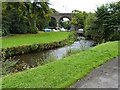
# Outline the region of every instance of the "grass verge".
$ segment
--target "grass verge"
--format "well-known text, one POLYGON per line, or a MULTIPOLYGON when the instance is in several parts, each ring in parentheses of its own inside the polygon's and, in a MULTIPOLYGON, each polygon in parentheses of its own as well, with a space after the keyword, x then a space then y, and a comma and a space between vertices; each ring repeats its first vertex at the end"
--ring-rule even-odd
POLYGON ((21 34, 20 36, 20 34, 12 36, 0 38, 0 43, 2 43, 2 47, 0 47, 1 48, 8 48, 12 47, 23 46, 35 44, 44 43, 49 43, 59 41, 63 41, 61 40, 67 39, 70 34, 70 32, 41 32, 38 34, 21 34))
POLYGON ((77 53, 65 58, 60 61, 56 61, 45 65, 43 66, 39 66, 35 68, 21 72, 11 75, 10 75, 3 77, 3 81, 2 86, 4 88, 63 88, 68 87, 74 83, 79 79, 83 78, 85 76, 91 71, 95 68, 103 64, 107 61, 112 59, 113 58, 118 56, 118 41, 113 41, 115 42, 109 42, 98 45, 92 48, 82 52, 77 53))

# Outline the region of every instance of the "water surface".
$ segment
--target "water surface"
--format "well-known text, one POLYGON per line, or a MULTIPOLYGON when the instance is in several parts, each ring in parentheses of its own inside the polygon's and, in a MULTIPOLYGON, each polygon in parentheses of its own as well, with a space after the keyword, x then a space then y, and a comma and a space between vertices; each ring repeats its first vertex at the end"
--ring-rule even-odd
POLYGON ((41 65, 52 61, 53 60, 59 60, 66 56, 69 50, 78 50, 78 49, 80 50, 87 49, 94 45, 94 41, 90 40, 86 40, 82 37, 78 38, 80 39, 79 41, 75 41, 73 44, 66 46, 58 48, 52 50, 48 50, 44 51, 34 52, 26 54, 14 56, 12 59, 14 61, 18 61, 15 66, 11 68, 14 69, 11 71, 15 72, 20 71, 31 68, 32 67, 34 67, 41 64, 41 65))

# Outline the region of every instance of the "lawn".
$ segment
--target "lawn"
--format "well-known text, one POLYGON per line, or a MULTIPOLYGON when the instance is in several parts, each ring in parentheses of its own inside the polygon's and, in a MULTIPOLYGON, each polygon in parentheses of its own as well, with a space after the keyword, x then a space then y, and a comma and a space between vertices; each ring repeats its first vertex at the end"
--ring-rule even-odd
MULTIPOLYGON (((14 47, 18 46, 27 45, 37 44, 42 43, 48 43, 56 41, 60 41, 65 39, 68 38, 68 37, 70 33, 71 32, 41 32, 38 34, 20 34, 12 36, 0 38, 0 45, 2 41, 2 48, 14 47)), ((1 49, 1 45, 0 47, 1 49)))
POLYGON ((49 63, 45 65, 36 67, 29 70, 25 70, 25 71, 3 77, 3 81, 2 86, 4 88, 63 88, 68 87, 74 83, 78 80, 86 76, 89 72, 108 61, 108 60, 112 60, 111 59, 118 56, 118 41, 113 41, 115 42, 109 42, 98 45, 85 51, 79 52, 68 57, 64 58, 61 60, 49 63))

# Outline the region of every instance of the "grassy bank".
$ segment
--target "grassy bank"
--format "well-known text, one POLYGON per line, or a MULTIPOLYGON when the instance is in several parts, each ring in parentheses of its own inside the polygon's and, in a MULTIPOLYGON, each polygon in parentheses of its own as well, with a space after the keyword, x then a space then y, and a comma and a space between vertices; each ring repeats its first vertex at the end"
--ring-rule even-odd
POLYGON ((21 34, 12 36, 0 38, 0 44, 2 41, 2 47, 0 47, 0 48, 4 48, 15 47, 29 45, 43 43, 49 43, 59 41, 61 41, 65 39, 69 36, 70 32, 49 32, 51 33, 47 32, 49 33, 43 32, 38 33, 40 34, 25 34, 19 35, 21 34))
POLYGON ((3 81, 2 86, 4 88, 59 88, 68 87, 78 80, 79 79, 83 78, 85 76, 91 71, 95 68, 99 66, 109 60, 113 58, 118 56, 118 41, 113 41, 115 42, 110 42, 104 43, 100 45, 98 45, 92 48, 82 52, 77 53, 63 59, 64 60, 57 61, 47 64, 43 66, 39 66, 35 68, 21 72, 11 75, 10 75, 3 77, 3 81))
POLYGON ((74 35, 72 34, 74 33, 68 32, 52 32, 44 33, 46 32, 42 32, 38 34, 30 34, 20 35, 16 35, 8 37, 3 37, 5 38, 0 39, 2 42, 2 52, 0 52, 1 56, 3 60, 7 58, 15 55, 27 53, 35 51, 40 51, 47 50, 55 48, 64 46, 69 44, 74 41, 76 36, 74 35))

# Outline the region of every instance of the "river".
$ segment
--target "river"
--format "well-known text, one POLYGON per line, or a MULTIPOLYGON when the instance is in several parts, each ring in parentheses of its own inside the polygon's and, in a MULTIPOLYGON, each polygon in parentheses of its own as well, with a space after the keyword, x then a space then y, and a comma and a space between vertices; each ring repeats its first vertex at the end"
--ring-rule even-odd
POLYGON ((89 48, 94 45, 94 41, 90 40, 85 40, 84 37, 80 37, 79 40, 80 41, 75 41, 73 44, 66 46, 58 48, 51 50, 44 51, 40 52, 34 52, 26 54, 20 55, 15 56, 10 59, 13 61, 17 61, 17 63, 13 66, 9 68, 12 72, 16 72, 31 68, 32 67, 34 67, 38 65, 42 65, 55 60, 60 60, 68 54, 68 51, 73 50, 84 50, 89 48))

